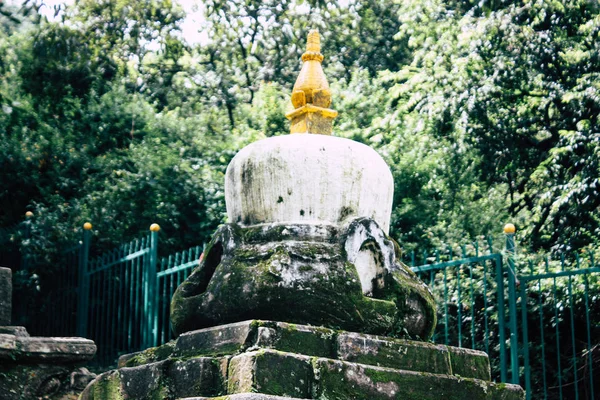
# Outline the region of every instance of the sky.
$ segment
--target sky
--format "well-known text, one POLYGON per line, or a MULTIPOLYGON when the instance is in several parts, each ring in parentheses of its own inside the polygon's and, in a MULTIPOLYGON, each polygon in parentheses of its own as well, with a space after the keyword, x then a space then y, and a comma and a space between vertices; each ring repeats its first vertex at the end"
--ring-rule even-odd
MULTIPOLYGON (((203 4, 202 0, 172 0, 184 9, 186 16, 180 25, 182 38, 191 45, 196 44, 206 44, 210 42, 207 32, 198 30, 198 27, 203 26, 204 22, 203 11, 203 4)), ((43 5, 39 12, 51 21, 58 19, 60 16, 55 15, 55 8, 56 6, 73 4, 74 0, 43 0, 43 5)), ((18 5, 23 4, 24 0, 4 0, 7 4, 18 5)), ((351 0, 339 0, 337 3, 343 7, 348 6, 351 0)), ((296 9, 301 15, 303 12, 302 8, 308 6, 304 4, 299 4, 296 9)))
MULTIPOLYGON (((198 31, 198 27, 202 25, 204 19, 203 14, 202 2, 199 0, 174 0, 174 2, 182 6, 186 13, 186 17, 180 26, 182 31, 182 36, 189 44, 201 44, 208 43, 209 39, 206 33, 198 31)), ((66 5, 73 4, 74 0, 44 0, 40 13, 46 17, 51 21, 58 18, 55 14, 55 6, 66 5)), ((7 0, 6 4, 21 5, 23 0, 7 0)))

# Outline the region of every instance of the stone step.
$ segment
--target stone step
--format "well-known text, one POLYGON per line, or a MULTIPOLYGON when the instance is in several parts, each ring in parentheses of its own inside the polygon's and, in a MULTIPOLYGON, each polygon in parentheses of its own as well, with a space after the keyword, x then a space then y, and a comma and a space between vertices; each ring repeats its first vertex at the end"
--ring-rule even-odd
POLYGON ((327 358, 364 364, 412 371, 454 375, 463 377, 490 380, 490 367, 487 354, 479 351, 429 343, 340 331, 317 327, 269 321, 253 320, 187 332, 174 341, 160 347, 133 354, 122 356, 119 361, 119 366, 135 366, 150 362, 160 361, 169 357, 214 356, 233 355, 256 349, 271 349, 310 356, 327 358))
POLYGON ((5 363, 26 362, 41 362, 64 363, 86 361, 92 359, 96 351, 95 343, 89 339, 72 337, 31 337, 26 335, 26 331, 15 330, 15 334, 8 334, 0 333, 0 359, 5 363))
POLYGON ((468 378, 462 378, 455 376, 424 373, 386 368, 326 359, 318 359, 316 370, 320 372, 319 381, 314 399, 340 400, 347 399, 390 400, 395 399, 426 400, 521 400, 525 398, 523 389, 517 385, 498 384, 491 382, 468 378))
POLYGON ((333 330, 317 327, 270 321, 253 320, 188 332, 168 344, 121 357, 118 370, 101 375, 82 393, 81 400, 128 399, 255 399, 274 400, 293 399, 338 400, 358 399, 381 400, 395 399, 444 400, 522 400, 524 393, 520 386, 490 383, 490 369, 488 357, 484 352, 427 343, 333 330))
POLYGON ((478 379, 389 368, 319 357, 314 357, 269 349, 259 349, 232 356, 191 358, 186 360, 169 359, 135 367, 124 367, 112 372, 101 375, 81 396, 81 400, 107 399, 152 399, 156 398, 203 399, 301 399, 330 400, 364 399, 375 400, 407 399, 420 400, 522 400, 524 392, 519 386, 494 383, 478 379), (244 397, 254 393, 264 395, 263 397, 244 397))
POLYGON ((310 400, 308 399, 302 399, 286 397, 278 396, 267 395, 258 393, 242 393, 223 397, 224 396, 216 397, 195 397, 181 398, 176 400, 310 400))
POLYGON ((324 358, 318 358, 272 350, 259 350, 241 354, 232 358, 229 363, 227 393, 232 394, 237 393, 254 392, 314 399, 359 399, 382 400, 395 399, 444 400, 497 400, 522 400, 524 391, 518 386, 493 383, 477 379, 389 368, 324 358))

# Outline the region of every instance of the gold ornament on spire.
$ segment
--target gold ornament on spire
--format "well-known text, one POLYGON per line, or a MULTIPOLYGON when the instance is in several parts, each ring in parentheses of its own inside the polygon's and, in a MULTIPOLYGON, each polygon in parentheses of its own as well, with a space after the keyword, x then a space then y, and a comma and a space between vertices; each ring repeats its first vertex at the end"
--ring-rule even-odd
POLYGON ((297 133, 305 133, 331 135, 333 119, 338 115, 337 111, 328 108, 331 103, 331 92, 321 65, 324 56, 320 53, 320 37, 317 30, 311 30, 308 36, 306 52, 302 56, 303 65, 292 92, 291 100, 295 110, 285 115, 291 122, 290 130, 292 134, 297 133))

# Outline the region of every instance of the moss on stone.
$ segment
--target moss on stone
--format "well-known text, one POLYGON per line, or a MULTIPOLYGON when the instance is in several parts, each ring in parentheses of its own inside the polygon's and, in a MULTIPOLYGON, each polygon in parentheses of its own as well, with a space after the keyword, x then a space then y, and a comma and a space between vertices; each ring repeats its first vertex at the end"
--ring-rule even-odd
POLYGON ((234 355, 239 353, 243 350, 243 346, 237 343, 229 343, 210 349, 201 349, 187 350, 181 353, 179 359, 185 360, 186 359, 198 357, 220 357, 228 355, 234 355))
POLYGON ((102 377, 100 380, 96 381, 90 392, 91 398, 90 396, 89 400, 104 400, 108 399, 115 400, 124 400, 124 397, 121 392, 120 387, 120 381, 118 373, 114 372, 102 377))
POLYGON ((257 226, 244 227, 236 226, 235 231, 242 239, 243 243, 255 243, 259 242, 264 243, 280 241, 283 236, 283 232, 287 227, 283 225, 278 225, 273 227, 257 226))
POLYGON ((427 287, 410 274, 403 271, 396 271, 387 277, 387 286, 391 289, 388 293, 387 298, 395 302, 397 309, 397 314, 393 330, 387 334, 390 336, 411 339, 426 340, 432 336, 437 322, 436 305, 433 296, 427 287), (426 325, 420 329, 420 334, 411 333, 405 325, 405 320, 415 311, 410 309, 408 305, 411 300, 421 305, 420 311, 425 313, 422 319, 426 325))
POLYGON ((255 363, 254 375, 255 373, 255 387, 257 392, 272 395, 287 396, 295 398, 309 398, 313 379, 313 371, 309 358, 286 352, 272 351, 257 351, 254 361, 255 363))
POLYGON ((490 380, 491 378, 489 359, 485 353, 473 351, 468 349, 456 348, 450 348, 450 356, 452 371, 454 375, 485 380, 490 380))
POLYGON ((340 359, 362 364, 407 370, 446 374, 451 374, 450 359, 448 350, 445 346, 435 345, 423 342, 414 342, 397 339, 381 339, 341 333, 338 339, 340 359))
POLYGON ((125 362, 125 367, 133 367, 150 363, 164 360, 171 356, 174 350, 175 345, 175 341, 171 341, 167 343, 158 347, 150 348, 138 353, 134 356, 125 362))
POLYGON ((302 225, 268 225, 244 227, 234 224, 222 225, 209 244, 208 251, 217 243, 229 243, 207 287, 203 287, 203 275, 195 271, 180 287, 173 296, 171 318, 175 331, 179 333, 215 325, 251 319, 267 319, 319 325, 334 329, 341 329, 375 334, 403 336, 407 324, 424 319, 428 321, 425 327, 415 331, 423 338, 429 337, 435 324, 435 305, 425 286, 408 272, 404 274, 398 273, 398 279, 389 272, 385 292, 372 298, 363 294, 360 279, 355 266, 344 259, 345 247, 338 242, 345 239, 339 235, 332 241, 335 231, 328 228, 307 228, 302 225), (419 313, 423 311, 427 314, 424 318, 407 319, 410 313, 419 313), (423 310, 409 309, 409 301, 420 305, 423 310), (302 235, 303 241, 299 242, 295 234, 302 235), (317 235, 312 240, 309 235, 317 235))
POLYGON ((395 371, 392 371, 380 369, 365 368, 364 371, 365 375, 374 383, 384 383, 393 382, 397 374, 394 374, 395 371))
POLYGON ((330 335, 317 334, 313 331, 299 330, 295 324, 280 324, 276 327, 277 337, 274 342, 274 348, 280 351, 291 352, 312 356, 329 357, 333 357, 335 350, 334 334, 330 335))
POLYGON ((436 375, 373 367, 367 367, 359 364, 345 363, 327 360, 319 360, 316 365, 320 372, 320 386, 317 398, 332 400, 336 399, 356 399, 387 400, 392 399, 433 400, 441 399, 450 400, 486 400, 490 398, 488 390, 492 384, 471 379, 459 379, 446 375, 436 375))
POLYGON ((149 397, 149 400, 164 400, 171 399, 172 397, 168 389, 168 385, 162 385, 154 391, 152 393, 149 397))

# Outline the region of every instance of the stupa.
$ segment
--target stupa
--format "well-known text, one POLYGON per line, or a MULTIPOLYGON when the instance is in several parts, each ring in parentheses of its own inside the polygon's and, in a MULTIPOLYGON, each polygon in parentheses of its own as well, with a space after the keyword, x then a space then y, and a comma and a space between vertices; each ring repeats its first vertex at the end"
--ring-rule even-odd
POLYGON ((215 399, 488 399, 521 399, 524 393, 519 386, 492 384, 488 359, 486 353, 410 340, 406 338, 430 339, 436 322, 435 302, 429 289, 400 260, 399 245, 388 236, 393 196, 393 177, 385 161, 369 146, 332 135, 332 123, 337 114, 331 107, 331 92, 321 66, 320 39, 318 31, 310 31, 302 69, 292 91, 291 134, 259 140, 242 149, 229 164, 225 179, 226 206, 229 222, 219 227, 206 249, 202 262, 172 296, 171 323, 179 338, 160 347, 120 357, 119 369, 99 376, 82 394, 82 399, 162 398, 215 399))
POLYGON ((375 334, 405 333, 425 339, 429 338, 435 323, 435 310, 433 298, 427 287, 398 259, 398 247, 388 235, 393 195, 393 177, 385 161, 370 147, 348 139, 331 136, 333 119, 338 113, 330 109, 331 93, 321 65, 320 39, 317 31, 309 33, 307 50, 302 57, 304 63, 290 98, 295 109, 287 115, 291 122, 291 135, 271 137, 251 144, 240 151, 228 166, 225 179, 226 204, 229 223, 220 227, 207 248, 203 264, 179 287, 172 300, 171 320, 176 333, 250 319, 265 319, 315 325, 375 334))

